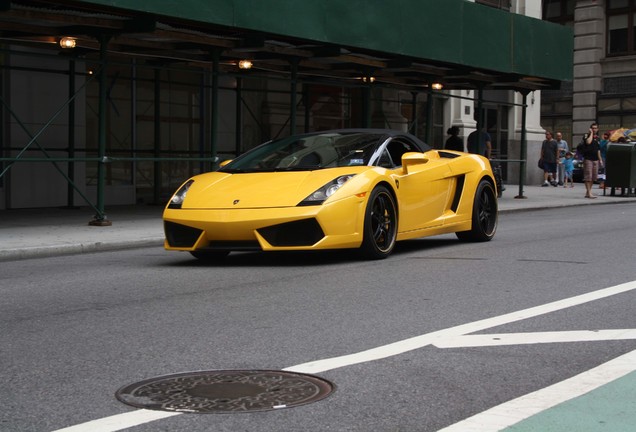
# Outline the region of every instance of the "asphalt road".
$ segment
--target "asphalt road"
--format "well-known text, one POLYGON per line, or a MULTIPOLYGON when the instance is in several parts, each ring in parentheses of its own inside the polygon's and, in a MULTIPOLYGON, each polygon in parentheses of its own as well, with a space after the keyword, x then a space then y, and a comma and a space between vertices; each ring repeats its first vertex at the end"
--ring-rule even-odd
POLYGON ((113 415, 139 412, 113 397, 120 387, 152 377, 180 372, 222 369, 288 369, 311 372, 335 383, 336 391, 322 401, 298 407, 265 412, 233 414, 185 414, 143 422, 129 431, 437 431, 511 400, 568 379, 636 349, 634 338, 589 341, 573 332, 571 341, 549 343, 539 337, 547 332, 599 331, 609 329, 636 329, 636 293, 634 289, 517 314, 521 311, 635 281, 634 240, 636 229, 636 204, 566 208, 501 215, 498 233, 492 243, 462 244, 451 235, 402 243, 391 258, 381 261, 358 261, 348 252, 312 254, 233 254, 221 265, 202 265, 186 255, 152 248, 0 263, 0 431, 115 431, 113 415), (494 334, 489 345, 467 338, 465 334, 494 334))

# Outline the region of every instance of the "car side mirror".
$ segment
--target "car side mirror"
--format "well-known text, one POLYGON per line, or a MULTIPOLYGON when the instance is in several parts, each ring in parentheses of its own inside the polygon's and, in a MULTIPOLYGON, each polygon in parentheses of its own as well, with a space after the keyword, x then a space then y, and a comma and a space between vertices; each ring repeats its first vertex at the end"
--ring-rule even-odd
POLYGON ((408 174, 408 170, 410 166, 425 164, 430 160, 422 153, 408 152, 402 155, 402 166, 405 174, 408 174))
POLYGON ((223 167, 232 161, 232 159, 227 159, 229 160, 225 160, 221 162, 220 161, 219 167, 221 168, 223 167))

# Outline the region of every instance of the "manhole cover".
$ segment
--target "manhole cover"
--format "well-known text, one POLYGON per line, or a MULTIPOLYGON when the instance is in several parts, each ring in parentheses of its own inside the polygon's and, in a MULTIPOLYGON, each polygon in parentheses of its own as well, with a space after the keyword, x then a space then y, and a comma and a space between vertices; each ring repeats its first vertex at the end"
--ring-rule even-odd
POLYGON ((327 381, 311 375, 280 371, 264 370, 220 370, 183 373, 153 378, 125 386, 116 392, 117 399, 126 404, 145 409, 194 413, 218 413, 262 411, 292 407, 320 400, 328 396, 334 389, 334 385, 327 381))

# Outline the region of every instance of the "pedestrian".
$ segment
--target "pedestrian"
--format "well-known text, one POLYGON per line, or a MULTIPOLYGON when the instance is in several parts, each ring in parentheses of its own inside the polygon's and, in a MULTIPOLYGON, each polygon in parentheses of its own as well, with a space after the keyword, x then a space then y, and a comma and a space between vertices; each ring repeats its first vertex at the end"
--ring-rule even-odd
POLYGON ((469 153, 478 154, 490 159, 492 150, 491 137, 487 132, 484 127, 481 131, 481 134, 476 130, 469 134, 467 141, 467 149, 469 153))
POLYGON ((564 188, 568 188, 568 181, 570 184, 570 188, 574 188, 573 179, 574 163, 573 154, 568 150, 565 155, 563 163, 564 177, 564 188))
POLYGON ((591 193, 594 182, 598 179, 598 173, 599 165, 604 166, 601 156, 598 132, 598 125, 595 123, 591 123, 589 131, 585 135, 582 142, 579 146, 581 155, 583 156, 583 162, 584 180, 586 191, 585 198, 598 198, 591 193))
POLYGON ((561 132, 556 132, 556 140, 559 151, 559 155, 557 163, 557 177, 558 185, 561 186, 564 184, 564 168, 563 163, 565 158, 565 154, 569 151, 569 149, 567 141, 563 139, 561 132))
POLYGON ((545 134, 546 139, 543 141, 541 149, 540 158, 543 162, 544 177, 544 181, 542 185, 544 187, 551 185, 555 187, 558 186, 555 176, 556 176, 556 169, 558 157, 558 147, 556 141, 554 140, 551 132, 547 131, 545 134))
POLYGON ((458 136, 461 129, 457 126, 452 126, 447 130, 447 134, 451 136, 446 140, 444 148, 448 150, 452 150, 464 152, 464 145, 463 140, 458 136))

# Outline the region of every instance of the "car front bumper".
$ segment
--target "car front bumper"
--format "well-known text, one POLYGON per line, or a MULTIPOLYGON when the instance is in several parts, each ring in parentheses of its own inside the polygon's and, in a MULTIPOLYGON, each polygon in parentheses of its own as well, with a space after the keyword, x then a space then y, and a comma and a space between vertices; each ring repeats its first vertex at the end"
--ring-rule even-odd
POLYGON ((366 197, 352 196, 329 204, 314 206, 300 206, 288 208, 242 209, 166 209, 163 216, 166 238, 164 245, 167 250, 192 251, 210 249, 237 250, 303 250, 349 248, 361 246, 366 197))

